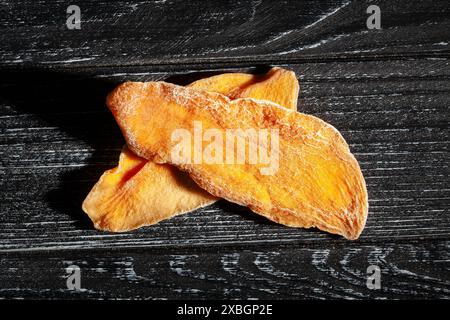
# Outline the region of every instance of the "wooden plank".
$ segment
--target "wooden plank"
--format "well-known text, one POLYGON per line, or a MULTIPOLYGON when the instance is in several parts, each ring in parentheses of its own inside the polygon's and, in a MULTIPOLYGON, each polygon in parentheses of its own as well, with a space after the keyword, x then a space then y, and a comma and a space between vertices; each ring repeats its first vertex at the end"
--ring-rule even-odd
MULTIPOLYGON (((310 244, 325 241, 335 246, 349 242, 314 230, 293 229, 270 223, 241 207, 222 201, 217 204, 135 232, 112 234, 94 230, 79 206, 82 200, 103 171, 114 166, 123 143, 119 130, 104 105, 105 94, 116 84, 125 80, 154 80, 165 79, 182 84, 213 73, 233 70, 261 72, 265 68, 232 68, 227 64, 172 66, 70 69, 4 70, 0 89, 0 180, 1 186, 0 251, 83 248, 136 247, 220 246, 226 244, 306 243, 310 244)), ((292 64, 286 66, 296 71, 302 85, 299 109, 323 118, 341 130, 359 160, 368 184, 370 203, 369 218, 361 242, 382 242, 394 239, 448 239, 450 234, 450 218, 448 212, 450 201, 448 185, 450 73, 449 59, 424 59, 352 61, 292 64)))
POLYGON ((352 243, 338 244, 315 244, 283 246, 267 244, 263 247, 205 248, 199 250, 184 248, 155 250, 151 249, 137 249, 126 251, 107 250, 99 251, 73 251, 3 254, 0 263, 0 298, 37 298, 41 299, 56 298, 133 298, 137 299, 160 298, 175 299, 246 299, 255 298, 264 299, 335 298, 364 299, 368 298, 385 299, 450 298, 450 241, 422 242, 388 242, 377 245, 352 243), (69 291, 66 285, 67 267, 77 265, 81 271, 81 291, 69 291), (380 290, 367 289, 367 269, 372 264, 381 269, 380 290))
POLYGON ((28 0, 15 1, 7 0, 0 5, 0 58, 0 65, 64 65, 68 66, 111 65, 198 63, 216 61, 238 63, 242 61, 282 61, 343 58, 347 59, 386 56, 396 57, 437 56, 449 54, 450 24, 450 3, 445 0, 434 1, 406 0, 381 0, 376 3, 381 8, 382 30, 367 30, 366 23, 368 16, 366 9, 373 1, 320 0, 292 1, 242 1, 232 2, 216 0, 207 2, 174 0, 145 2, 122 1, 118 2, 80 0, 75 3, 81 8, 81 30, 67 30, 66 23, 68 2, 63 0, 52 1, 51 3, 28 0))

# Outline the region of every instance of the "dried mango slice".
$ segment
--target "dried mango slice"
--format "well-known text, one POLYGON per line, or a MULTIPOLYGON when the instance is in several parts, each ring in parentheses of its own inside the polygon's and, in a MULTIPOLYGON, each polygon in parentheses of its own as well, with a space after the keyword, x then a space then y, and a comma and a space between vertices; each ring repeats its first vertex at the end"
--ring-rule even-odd
POLYGON ((187 174, 180 171, 175 167, 165 164, 157 164, 137 156, 125 146, 120 155, 119 164, 116 168, 106 171, 92 189, 83 203, 83 209, 89 216, 97 229, 118 232, 131 230, 144 225, 149 225, 182 213, 214 202, 217 198, 198 187, 187 174))
MULTIPOLYGON (((315 117, 296 112, 267 101, 242 98, 234 100, 220 94, 178 86, 162 82, 150 82, 146 83, 128 82, 117 87, 107 98, 107 104, 119 125, 131 150, 142 157, 162 163, 170 163, 187 172, 199 186, 216 196, 243 205, 275 222, 294 227, 314 227, 352 239, 358 238, 364 227, 368 209, 368 203, 366 185, 358 164, 344 139, 334 127, 315 117), (195 144, 195 135, 199 133, 199 124, 203 132, 215 130, 217 139, 225 137, 228 130, 237 129, 273 130, 278 133, 278 148, 266 147, 278 157, 277 169, 270 174, 264 173, 262 163, 253 164, 248 161, 238 163, 195 161, 196 154, 204 155, 211 145, 195 144), (194 138, 191 149, 194 155, 194 161, 181 161, 173 155, 181 143, 173 137, 174 132, 182 132, 194 138)), ((236 137, 245 143, 245 150, 251 150, 255 142, 238 133, 236 137)), ((222 144, 224 154, 236 154, 236 144, 222 144)))
MULTIPOLYGON (((150 225, 182 213, 188 212, 215 202, 218 198, 198 187, 187 174, 170 165, 158 164, 135 155, 125 146, 120 155, 118 167, 105 172, 89 193, 82 205, 83 210, 87 213, 97 229, 117 232, 131 230, 146 225, 150 225)), ((294 72, 279 68, 273 68, 265 76, 260 76, 241 73, 231 73, 218 75, 193 82, 189 86, 193 88, 202 89, 227 94, 232 94, 234 98, 245 97, 251 97, 257 99, 268 99, 296 110, 299 87, 294 72)))
POLYGON ((268 100, 290 109, 297 110, 297 103, 299 92, 299 85, 294 72, 284 69, 275 67, 270 70, 264 75, 254 75, 239 73, 231 73, 214 76, 191 83, 188 87, 196 89, 202 89, 213 92, 223 94, 233 99, 246 97, 261 100, 268 100))

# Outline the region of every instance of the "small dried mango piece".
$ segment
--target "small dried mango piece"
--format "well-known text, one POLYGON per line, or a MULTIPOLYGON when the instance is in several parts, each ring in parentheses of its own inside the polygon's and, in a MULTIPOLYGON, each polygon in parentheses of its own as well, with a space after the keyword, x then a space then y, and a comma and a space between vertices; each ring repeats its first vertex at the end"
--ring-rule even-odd
POLYGON ((131 230, 144 225, 149 225, 182 213, 214 202, 217 198, 197 186, 187 174, 180 171, 175 167, 167 164, 157 164, 137 156, 125 146, 120 155, 119 164, 116 168, 106 171, 92 189, 83 203, 83 209, 89 216, 97 229, 118 232, 131 230))
MULTIPOLYGON (((131 150, 142 157, 162 163, 170 163, 187 172, 199 186, 214 195, 248 207, 255 212, 283 225, 306 228, 314 227, 352 239, 358 238, 364 227, 368 209, 368 203, 366 185, 358 164, 344 139, 334 127, 315 117, 296 112, 267 101, 241 98, 234 101, 221 94, 177 86, 162 82, 127 82, 117 87, 107 98, 107 104, 119 125, 131 150), (195 136, 199 134, 199 126, 202 131, 214 130, 217 139, 225 137, 230 130, 240 129, 273 130, 278 133, 278 148, 266 147, 278 157, 277 169, 270 174, 262 173, 263 163, 216 162, 196 161, 196 155, 204 155, 210 145, 195 144, 195 136), (173 155, 180 142, 173 139, 174 132, 182 132, 190 137, 194 137, 192 151, 194 155, 194 161, 180 161, 173 155)), ((222 144, 224 155, 236 153, 235 144, 222 144)), ((251 150, 255 143, 239 134, 235 134, 245 143, 245 150, 251 150)))
POLYGON ((294 72, 284 69, 275 67, 270 70, 264 75, 254 75, 239 73, 231 73, 214 76, 191 83, 188 87, 196 89, 203 89, 212 92, 223 94, 233 99, 242 98, 251 98, 259 100, 268 100, 292 110, 297 110, 297 103, 299 92, 299 85, 294 72))
MULTIPOLYGON (((120 155, 118 166, 104 173, 83 202, 82 208, 87 213, 97 229, 118 232, 131 230, 146 225, 150 225, 183 213, 214 203, 218 199, 202 189, 190 179, 189 175, 172 166, 164 164, 157 164, 134 154, 125 146, 120 155)), ((279 68, 273 68, 264 76, 236 73, 223 74, 199 80, 191 83, 189 87, 217 92, 225 94, 231 94, 235 97, 251 97, 257 99, 267 99, 279 103, 284 103, 288 108, 297 109, 298 82, 293 72, 279 68)))

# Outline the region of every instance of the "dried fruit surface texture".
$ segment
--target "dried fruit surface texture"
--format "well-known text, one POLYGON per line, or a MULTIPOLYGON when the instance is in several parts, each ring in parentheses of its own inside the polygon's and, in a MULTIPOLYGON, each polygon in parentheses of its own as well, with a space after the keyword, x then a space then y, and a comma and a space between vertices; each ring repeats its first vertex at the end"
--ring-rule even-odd
MULTIPOLYGON (((105 172, 89 193, 82 205, 83 209, 88 215, 97 229, 118 232, 131 230, 143 226, 153 224, 165 219, 214 203, 218 198, 202 189, 185 173, 170 165, 158 164, 138 156, 125 147, 120 155, 118 167, 105 172)), ((282 104, 289 108, 296 109, 299 86, 295 74, 291 71, 278 68, 273 68, 264 76, 236 73, 223 74, 199 80, 191 83, 190 87, 217 92, 237 98, 242 97, 251 97, 257 99, 267 99, 282 104)))
MULTIPOLYGON (((120 127, 131 150, 142 157, 163 163, 175 163, 182 170, 188 172, 197 184, 214 195, 248 207, 252 210, 276 222, 295 227, 314 227, 352 239, 357 239, 364 227, 368 209, 367 193, 364 179, 357 162, 344 139, 334 127, 313 116, 302 114, 263 100, 243 99, 232 100, 223 95, 174 85, 162 82, 150 82, 146 83, 128 82, 117 87, 107 98, 107 103, 120 127), (178 144, 171 135, 181 129, 195 137, 195 123, 201 123, 203 130, 214 129, 225 135, 226 129, 239 128, 273 129, 279 131, 278 168, 274 174, 262 174, 261 165, 246 162, 242 164, 223 164, 200 162, 178 162, 173 160, 173 151, 178 144)), ((208 145, 200 147, 194 143, 193 152, 205 152, 208 145)), ((225 154, 236 152, 227 145, 224 149, 225 154)), ((251 143, 243 139, 249 150, 251 143)))

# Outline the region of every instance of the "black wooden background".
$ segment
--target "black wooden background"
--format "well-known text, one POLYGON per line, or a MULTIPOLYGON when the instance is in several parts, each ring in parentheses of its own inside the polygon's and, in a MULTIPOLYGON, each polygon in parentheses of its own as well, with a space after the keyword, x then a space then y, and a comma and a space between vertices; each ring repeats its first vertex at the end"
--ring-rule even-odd
POLYGON ((0 153, 1 157, 0 264, 0 298, 263 298, 286 299, 311 298, 450 298, 449 138, 450 70, 450 1, 342 1, 336 0, 310 1, 185 1, 179 0, 143 1, 59 1, 7 0, 0 2, 0 153), (231 71, 263 72, 271 66, 281 66, 296 71, 301 85, 299 110, 318 116, 337 127, 347 140, 360 163, 368 185, 370 209, 367 226, 360 239, 353 242, 315 230, 293 229, 270 223, 242 207, 223 201, 209 207, 133 232, 114 234, 95 230, 80 208, 82 200, 103 171, 115 166, 124 140, 104 103, 107 92, 124 80, 165 80, 181 84, 212 74, 231 71), (80 266, 82 291, 69 291, 66 286, 66 267, 73 264, 80 266), (81 30, 67 30, 66 10, 69 4, 79 5, 82 15, 81 30), (381 30, 368 30, 366 9, 371 3, 381 7, 381 30), (368 265, 381 267, 381 290, 369 290, 366 285, 368 265))

